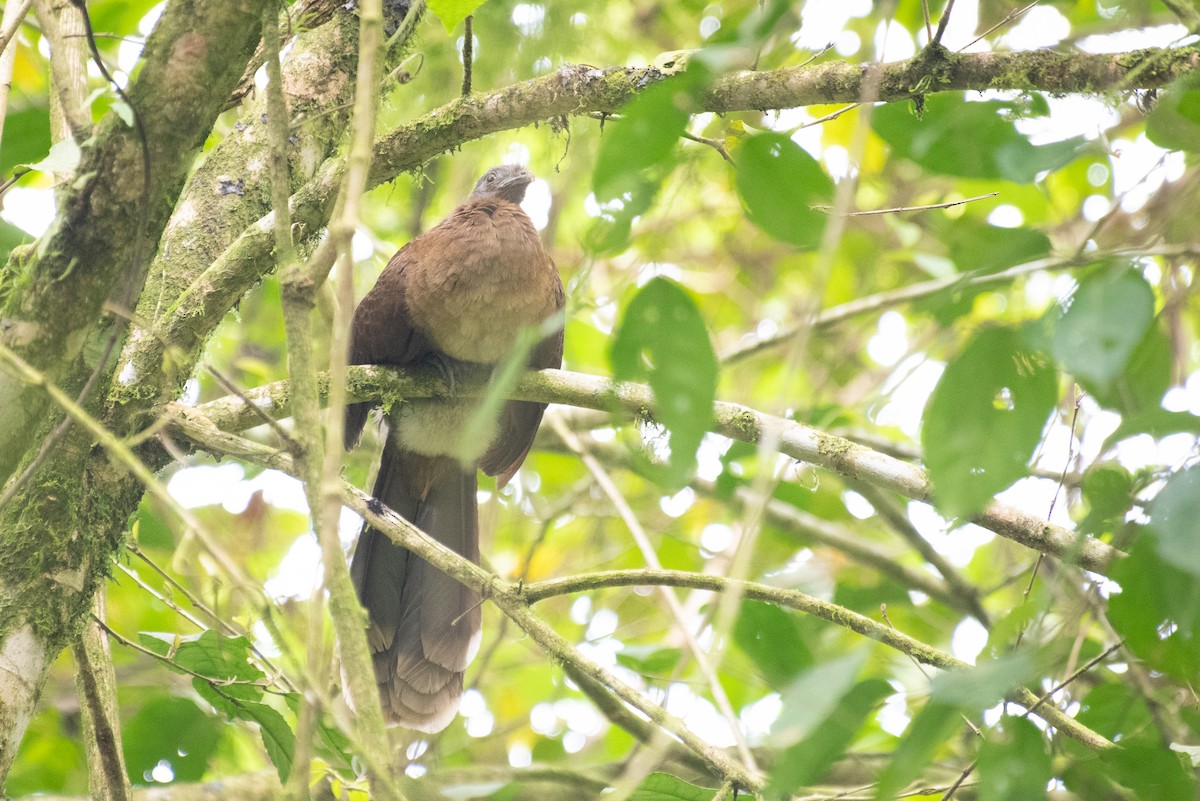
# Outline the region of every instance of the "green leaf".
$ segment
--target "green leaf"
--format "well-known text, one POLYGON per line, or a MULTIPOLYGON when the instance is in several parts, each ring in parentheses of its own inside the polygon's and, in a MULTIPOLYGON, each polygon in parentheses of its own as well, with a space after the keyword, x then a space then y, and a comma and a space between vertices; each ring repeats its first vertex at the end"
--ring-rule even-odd
POLYGON ((1019 183, 1032 183, 1039 173, 1056 169, 1068 163, 1078 152, 1084 140, 1080 138, 1036 146, 1017 130, 1011 118, 1021 111, 1015 102, 994 100, 967 103, 962 95, 945 93, 926 96, 923 111, 919 117, 912 114, 907 103, 892 103, 877 109, 872 118, 872 129, 886 141, 896 155, 908 158, 930 172, 969 178, 1001 179, 1019 183))
POLYGON ((162 761, 169 764, 175 781, 190 782, 199 781, 205 774, 210 759, 221 740, 222 728, 217 720, 206 714, 192 700, 176 697, 158 697, 147 702, 122 728, 122 742, 127 772, 132 783, 149 784, 156 783, 147 775, 162 761))
POLYGON ((1103 391, 1108 390, 1115 379, 1123 373, 1134 350, 1145 336, 1154 316, 1154 293, 1138 271, 1128 269, 1114 273, 1106 272, 1093 275, 1083 282, 1073 296, 1068 310, 1055 324, 1051 340, 1052 353, 1070 373, 1103 391))
POLYGON ((766 682, 773 687, 781 687, 796 677, 799 672, 812 663, 813 659, 808 646, 802 637, 796 616, 773 604, 744 599, 734 629, 734 638, 739 647, 751 658, 761 671, 766 682))
POLYGON ((135 118, 132 110, 124 101, 116 100, 110 105, 110 109, 130 128, 135 127, 135 118))
POLYGON ((1136 691, 1121 682, 1100 685, 1090 690, 1082 700, 1076 720, 1111 740, 1129 740, 1153 725, 1154 721, 1143 697, 1136 691))
POLYGON ((979 752, 977 768, 979 783, 978 789, 980 801, 1027 801, 1046 797, 1048 783, 1053 776, 1052 764, 1043 735, 1034 724, 1022 717, 1006 716, 998 728, 994 727, 988 731, 979 752))
POLYGON ((866 662, 869 651, 857 650, 845 656, 814 666, 803 673, 783 691, 781 712, 771 728, 771 741, 775 746, 789 747, 810 737, 821 730, 821 725, 833 715, 840 700, 854 686, 857 675, 866 662))
POLYGON ((944 515, 965 517, 979 510, 995 494, 1023 476, 1057 396, 1056 373, 1036 354, 1026 349, 1016 331, 1006 328, 991 328, 978 331, 958 356, 951 360, 933 393, 923 421, 922 442, 935 492, 934 504, 944 515))
POLYGON ((934 758, 937 749, 964 726, 957 708, 931 700, 917 715, 902 738, 891 759, 879 776, 875 797, 880 801, 893 801, 901 789, 918 776, 934 758))
POLYGON ((245 636, 226 637, 213 630, 207 630, 194 639, 184 640, 176 650, 173 661, 181 667, 193 673, 221 682, 237 682, 226 685, 223 689, 240 697, 257 700, 262 694, 262 689, 249 683, 262 681, 266 675, 250 662, 250 642, 245 636))
POLYGON ((628 305, 612 342, 610 357, 615 378, 619 381, 647 379, 655 395, 655 419, 670 431, 670 458, 663 481, 670 486, 683 485, 694 466, 696 451, 711 422, 716 389, 718 364, 705 325, 691 297, 678 284, 658 276, 648 282, 628 305))
POLYGON ((265 678, 265 674, 250 662, 250 644, 246 636, 226 637, 211 629, 199 635, 184 637, 176 635, 139 631, 139 638, 145 647, 169 659, 171 669, 195 676, 192 683, 197 692, 217 710, 234 717, 241 716, 242 704, 258 702, 263 696, 264 690, 260 684, 265 678))
POLYGON ((502 411, 518 381, 529 368, 529 356, 541 341, 561 330, 563 325, 563 313, 557 312, 539 326, 527 326, 520 330, 510 351, 501 363, 493 370, 485 392, 473 414, 459 433, 457 457, 463 465, 473 465, 478 457, 479 443, 489 441, 496 420, 500 419, 502 411))
POLYGON ((1023 651, 1012 655, 982 663, 969 670, 944 672, 936 676, 931 684, 930 700, 913 721, 880 777, 876 799, 892 799, 898 791, 918 776, 935 757, 939 748, 963 726, 962 715, 976 713, 995 704, 1011 689, 1026 682, 1037 674, 1039 658, 1028 652, 1023 651))
POLYGON ((1200 664, 1200 584, 1193 575, 1183 572, 1160 558, 1153 535, 1146 532, 1134 545, 1129 556, 1117 562, 1109 575, 1121 586, 1121 592, 1110 598, 1108 614, 1112 625, 1125 640, 1126 646, 1151 667, 1184 682, 1195 681, 1196 664, 1200 664))
POLYGON ((295 735, 282 716, 277 710, 254 699, 263 695, 260 689, 243 685, 223 685, 194 677, 193 687, 199 695, 216 709, 228 717, 258 724, 263 744, 279 776, 281 783, 286 782, 292 766, 295 750, 295 735))
POLYGON ((598 203, 605 203, 637 188, 646 172, 668 164, 692 114, 698 107, 698 98, 707 84, 707 71, 694 64, 681 74, 652 85, 622 109, 620 118, 605 123, 593 175, 593 190, 598 203))
MULTIPOLYGON (((324 718, 318 716, 314 722, 317 738, 313 743, 314 753, 337 770, 352 772, 354 759, 352 742, 344 732, 334 726, 329 725, 324 718)), ((283 696, 288 709, 296 716, 300 715, 301 697, 298 692, 290 692, 283 696)))
POLYGON ((994 704, 1006 693, 1034 678, 1039 672, 1038 667, 1043 658, 1027 649, 992 660, 982 661, 969 670, 947 671, 938 674, 931 683, 931 697, 933 701, 954 706, 969 712, 976 712, 994 704))
POLYGON ((1095 465, 1084 474, 1081 486, 1083 498, 1087 501, 1089 509, 1087 515, 1079 524, 1082 531, 1095 535, 1102 533, 1106 525, 1122 523, 1133 504, 1134 486, 1133 477, 1126 469, 1118 464, 1109 462, 1095 465))
POLYGON ((620 119, 610 121, 605 125, 593 178, 593 189, 601 213, 585 237, 585 247, 599 255, 614 255, 628 247, 632 222, 651 208, 662 184, 675 165, 676 143, 683 133, 690 115, 698 106, 698 100, 709 80, 709 71, 699 63, 690 65, 678 75, 650 87, 623 108, 620 119))
POLYGON ((1105 753, 1103 763, 1110 776, 1123 785, 1133 791, 1136 798, 1158 801, 1193 801, 1196 797, 1196 778, 1194 772, 1184 766, 1183 757, 1157 742, 1144 740, 1138 742, 1122 743, 1122 747, 1105 753))
POLYGON ((33 240, 32 236, 20 228, 4 220, 0 220, 0 306, 7 289, 4 285, 15 279, 15 275, 9 272, 8 258, 14 248, 33 240))
POLYGON ((739 21, 739 10, 731 9, 724 16, 721 27, 707 42, 705 48, 698 52, 698 57, 715 60, 733 57, 742 48, 740 52, 744 53, 746 48, 757 48, 775 31, 780 21, 792 7, 792 3, 787 0, 769 0, 768 2, 756 3, 744 10, 739 21))
POLYGON ((35 163, 28 165, 30 169, 45 173, 73 173, 78 165, 81 157, 81 151, 74 139, 67 138, 52 145, 47 156, 35 163))
POLYGON ((653 177, 643 176, 637 185, 619 197, 600 205, 600 213, 584 236, 584 246, 591 253, 602 256, 612 256, 620 253, 628 247, 633 222, 652 207, 662 181, 662 176, 653 177))
POLYGON ((766 133, 747 137, 734 152, 737 189, 751 220, 774 238, 804 249, 813 249, 819 246, 827 217, 827 213, 812 207, 832 202, 833 183, 815 159, 784 134, 766 133))
POLYGON ((989 274, 1011 266, 1031 261, 1045 256, 1049 253, 1051 243, 1045 233, 1029 228, 1002 228, 963 218, 953 224, 942 238, 949 247, 949 256, 959 271, 989 274))
POLYGON ((617 664, 649 677, 666 675, 677 665, 681 654, 681 649, 652 646, 626 646, 616 653, 617 664))
POLYGON ((281 714, 272 707, 259 703, 248 703, 244 705, 244 719, 258 724, 264 746, 282 784, 287 782, 295 758, 295 735, 281 714))
POLYGON ((1183 432, 1200 434, 1200 417, 1186 412, 1170 412, 1156 405, 1139 414, 1124 417, 1115 431, 1106 438, 1100 452, 1105 452, 1117 443, 1127 438, 1145 433, 1159 439, 1170 434, 1183 432))
POLYGON ((433 12, 443 24, 448 34, 452 34, 456 27, 467 17, 483 4, 484 0, 429 0, 428 5, 429 10, 433 12))
POLYGON ((18 165, 31 163, 45 156, 51 148, 51 138, 48 108, 34 106, 20 110, 10 109, 4 120, 4 128, 3 147, 0 151, 0 174, 6 177, 12 169, 18 165))
POLYGON ((1150 512, 1156 536, 1158 554, 1165 562, 1180 570, 1200 580, 1200 492, 1200 464, 1193 465, 1170 476, 1166 484, 1150 504, 1150 512))
MULTIPOLYGON (((716 793, 716 789, 706 788, 691 784, 667 773, 656 772, 649 775, 630 797, 630 801, 711 801, 716 793)), ((753 796, 741 796, 750 800, 753 796)))
POLYGON ((1162 329, 1162 323, 1156 322, 1150 326, 1130 357, 1123 373, 1107 388, 1084 384, 1095 400, 1103 406, 1116 410, 1124 417, 1140 416, 1160 407, 1162 398, 1170 385, 1172 364, 1171 347, 1162 329))
POLYGON ((1175 82, 1163 92, 1157 104, 1146 120, 1146 133, 1151 142, 1165 149, 1195 151, 1200 150, 1200 82, 1190 75, 1175 82))
POLYGON ((801 786, 809 785, 821 779, 849 747, 856 735, 884 698, 894 692, 892 686, 881 679, 870 679, 855 686, 839 698, 836 706, 824 721, 804 739, 788 747, 779 757, 771 774, 766 797, 787 797, 796 793, 801 786))

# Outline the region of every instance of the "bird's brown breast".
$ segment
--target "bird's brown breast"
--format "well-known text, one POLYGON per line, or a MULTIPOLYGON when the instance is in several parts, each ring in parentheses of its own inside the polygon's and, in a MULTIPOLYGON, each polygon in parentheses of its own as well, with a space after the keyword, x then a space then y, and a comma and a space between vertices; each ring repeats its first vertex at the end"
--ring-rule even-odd
POLYGON ((522 328, 540 325, 557 311, 555 284, 560 279, 529 217, 514 203, 489 198, 462 204, 449 218, 425 235, 425 251, 411 266, 406 278, 409 310, 414 326, 426 334, 438 350, 453 358, 476 363, 498 363, 510 353, 522 328))

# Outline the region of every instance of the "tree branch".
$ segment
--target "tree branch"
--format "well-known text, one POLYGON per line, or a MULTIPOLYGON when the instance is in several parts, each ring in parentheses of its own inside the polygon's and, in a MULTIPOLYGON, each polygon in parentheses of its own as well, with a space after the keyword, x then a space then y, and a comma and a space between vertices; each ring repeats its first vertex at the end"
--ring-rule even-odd
MULTIPOLYGON (((377 139, 368 188, 379 185, 469 141, 553 118, 616 111, 647 87, 671 77, 655 67, 602 69, 568 64, 545 76, 490 92, 457 99, 377 139)), ((1145 50, 1119 54, 1053 53, 1045 51, 951 55, 937 65, 937 78, 926 92, 965 89, 1039 89, 1058 92, 1093 92, 1105 89, 1159 87, 1195 69, 1200 52, 1193 47, 1174 50, 1145 50)), ((272 218, 268 215, 248 225, 165 313, 158 326, 161 341, 193 353, 246 291, 271 271, 272 218)), ((778 108, 859 100, 862 66, 838 62, 830 65, 732 74, 719 79, 709 91, 700 110, 727 111, 778 108)), ((326 226, 345 165, 341 158, 330 158, 291 200, 292 217, 309 236, 326 226)), ((925 61, 918 59, 882 65, 880 99, 900 99, 912 96, 911 87, 930 71, 925 61)), ((162 352, 148 336, 145 364, 158 365, 162 352)), ((1008 280, 985 275, 978 281, 1008 280)))
MULTIPOLYGON (((762 413, 740 404, 716 402, 712 433, 755 444, 769 427, 777 430, 780 453, 922 502, 930 502, 934 491, 924 469, 839 437, 828 434, 803 424, 762 413)), ((1045 522, 1041 518, 995 500, 969 521, 1028 547, 1104 575, 1120 552, 1106 543, 1045 522)), ((617 384, 603 377, 557 370, 546 370, 525 375, 514 389, 513 399, 564 404, 603 411, 619 409, 636 418, 653 420, 655 404, 650 388, 637 384, 617 384)), ((434 371, 403 371, 381 367, 358 367, 349 369, 349 401, 380 400, 388 403, 421 397, 449 397, 449 389, 434 371)), ((224 430, 241 430, 258 424, 259 416, 238 397, 227 397, 206 403, 196 411, 224 430)), ((262 411, 277 417, 288 415, 288 383, 278 382, 246 392, 246 397, 262 411)), ((460 397, 481 392, 483 383, 460 381, 455 388, 460 397)), ((186 407, 172 403, 171 415, 182 418, 194 412, 186 407)))
MULTIPOLYGON (((404 795, 392 781, 391 754, 367 639, 367 620, 354 589, 338 535, 341 447, 341 418, 345 383, 336 379, 323 436, 313 345, 312 313, 317 295, 334 261, 324 257, 336 249, 339 265, 337 306, 328 354, 332 375, 343 376, 348 352, 349 317, 353 303, 352 264, 349 249, 369 161, 371 135, 374 128, 382 22, 381 0, 367 0, 360 4, 359 55, 349 161, 329 238, 306 265, 294 262, 284 267, 281 284, 290 376, 295 387, 293 406, 297 419, 296 436, 300 444, 299 467, 321 553, 325 584, 348 697, 355 712, 355 730, 370 768, 372 793, 387 801, 402 801, 404 795)), ((276 237, 290 236, 290 231, 280 226, 276 237)), ((291 252, 284 242, 277 243, 281 252, 291 252)))
MULTIPOLYGON (((648 586, 667 586, 724 592, 737 584, 743 597, 775 604, 806 613, 843 627, 902 652, 922 663, 948 670, 970 670, 972 666, 895 629, 840 606, 813 597, 799 591, 750 582, 740 582, 720 576, 671 570, 621 570, 579 575, 536 582, 524 586, 521 595, 530 604, 552 597, 610 587, 648 586)), ((1025 707, 1068 736, 1097 751, 1116 747, 1112 742, 1066 715, 1055 707, 1046 705, 1045 699, 1026 688, 1018 688, 1011 693, 1011 700, 1025 707)))
MULTIPOLYGON (((342 501, 393 541, 489 599, 556 660, 569 661, 574 668, 611 689, 616 695, 670 732, 706 761, 716 775, 736 781, 745 788, 758 788, 760 780, 691 733, 683 723, 580 653, 531 611, 528 605, 552 596, 604 587, 664 585, 723 592, 735 586, 744 597, 770 602, 810 614, 897 649, 928 665, 950 670, 968 670, 971 666, 894 629, 840 606, 814 598, 802 592, 712 575, 669 570, 641 570, 609 571, 521 585, 507 582, 446 547, 364 492, 345 483, 342 501)), ((294 466, 289 456, 214 428, 212 422, 194 411, 190 416, 176 418, 184 435, 201 445, 262 465, 294 474, 294 466)), ((1114 743, 1068 717, 1056 707, 1046 707, 1037 694, 1022 687, 1011 692, 1011 700, 1029 709, 1038 708, 1038 716, 1068 736, 1097 751, 1112 748, 1114 743)))
MULTIPOLYGON (((848 527, 819 517, 784 501, 770 499, 764 510, 764 518, 771 526, 809 542, 813 542, 841 552, 853 560, 909 588, 920 592, 941 603, 972 615, 985 622, 987 618, 973 594, 955 591, 948 582, 923 569, 910 567, 900 561, 900 555, 891 553, 857 534, 848 527)), ((752 488, 744 486, 738 486, 728 498, 719 493, 715 482, 696 477, 688 485, 698 493, 720 501, 740 512, 752 499, 752 488)), ((627 450, 612 443, 601 443, 589 438, 588 447, 606 462, 629 470, 632 464, 627 450)), ((539 434, 534 447, 567 450, 557 434, 547 433, 545 426, 539 434)), ((599 425, 606 425, 609 419, 605 415, 599 425)))
MULTIPOLYGON (((91 140, 84 144, 76 180, 62 196, 54 228, 42 239, 27 269, 28 279, 14 285, 4 309, 0 341, 54 381, 76 360, 106 301, 124 283, 138 278, 130 273, 143 190, 142 145, 136 133, 113 112, 106 117, 91 140)), ((215 3, 170 3, 143 50, 144 65, 129 93, 147 133, 155 185, 150 201, 148 235, 142 246, 152 249, 176 200, 196 149, 203 141, 258 40, 260 0, 215 3)), ((44 410, 40 392, 21 381, 0 376, 0 479, 7 477, 33 439, 44 410)))
MULTIPOLYGON (((818 314, 811 324, 813 329, 826 329, 852 318, 890 308, 944 292, 953 292, 998 284, 1005 284, 1023 276, 1047 270, 1068 269, 1095 264, 1107 258, 1130 258, 1152 256, 1174 257, 1195 255, 1196 246, 1182 245, 1157 248, 1144 248, 1081 254, 1064 257, 1049 257, 1032 261, 993 273, 983 274, 964 273, 948 277, 921 282, 855 299, 824 310, 818 314)), ((721 355, 722 364, 732 364, 773 348, 785 345, 796 335, 796 327, 789 325, 767 336, 750 335, 721 355)))
MULTIPOLYGON (((756 772, 751 772, 696 735, 677 717, 616 677, 610 672, 582 654, 530 610, 517 585, 506 582, 440 543, 359 489, 343 482, 341 493, 343 502, 391 539, 494 603, 557 662, 570 661, 574 669, 607 687, 623 701, 644 714, 654 723, 672 734, 701 758, 715 775, 749 789, 761 789, 765 780, 756 772)), ((206 447, 295 475, 296 467, 290 456, 214 428, 211 422, 193 411, 191 415, 176 417, 181 434, 206 447)))
POLYGON ((106 634, 99 622, 105 618, 105 589, 100 589, 95 596, 94 609, 95 620, 86 624, 73 650, 76 664, 76 683, 83 721, 82 727, 89 772, 89 788, 92 798, 98 801, 129 801, 131 790, 122 751, 116 693, 116 680, 106 634))
MULTIPOLYGON (((583 65, 567 65, 543 77, 487 93, 460 98, 382 137, 377 144, 372 183, 383 183, 447 150, 490 134, 561 116, 618 111, 640 91, 673 75, 652 66, 600 69, 583 65)), ((1060 93, 1088 93, 1161 87, 1196 68, 1199 49, 1190 47, 1175 49, 1150 49, 1117 54, 1058 53, 1046 50, 973 54, 944 54, 937 62, 920 55, 909 60, 878 65, 878 101, 894 101, 934 92, 989 89, 1038 90, 1060 93), (919 91, 915 87, 932 77, 931 85, 919 91)), ((860 101, 867 68, 859 64, 835 62, 769 71, 734 72, 716 80, 700 103, 700 111, 725 112, 790 108, 809 105, 860 101)))
MULTIPOLYGON (((272 223, 273 198, 252 188, 267 177, 269 161, 265 148, 269 137, 263 130, 279 122, 291 135, 284 137, 291 178, 281 187, 285 199, 312 179, 326 159, 342 145, 349 120, 358 65, 356 59, 348 57, 358 39, 358 20, 355 12, 340 7, 330 20, 318 28, 302 31, 291 45, 291 53, 281 66, 280 85, 286 102, 283 112, 270 108, 271 92, 246 107, 236 130, 208 153, 185 189, 151 268, 137 317, 155 322, 179 305, 194 312, 196 303, 213 303, 203 295, 212 290, 220 303, 227 295, 209 270, 203 283, 196 281, 247 226, 266 213, 272 223), (191 288, 198 296, 181 303, 181 296, 191 288)), ((121 359, 131 363, 138 378, 148 377, 163 384, 164 401, 173 397, 192 370, 204 342, 223 313, 219 311, 203 326, 194 321, 131 340, 121 359), (170 373, 162 376, 164 362, 170 373)), ((319 221, 296 217, 293 235, 300 241, 325 226, 341 178, 327 185, 318 183, 330 203, 319 221)), ((387 69, 399 63, 411 52, 414 23, 401 28, 409 33, 389 43, 384 59, 387 69)), ((144 393, 120 386, 114 390, 119 403, 130 403, 132 412, 145 409, 144 393)), ((260 253, 270 254, 275 242, 268 222, 260 253)), ((233 288, 234 302, 252 285, 241 276, 233 288)), ((272 270, 275 262, 268 254, 260 270, 272 270)), ((380 90, 385 97, 396 82, 380 90)))

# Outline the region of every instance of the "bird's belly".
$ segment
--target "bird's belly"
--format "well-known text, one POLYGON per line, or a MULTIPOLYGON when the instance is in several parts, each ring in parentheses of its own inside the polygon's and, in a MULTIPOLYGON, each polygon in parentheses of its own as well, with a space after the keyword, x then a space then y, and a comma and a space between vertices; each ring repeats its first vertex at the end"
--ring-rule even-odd
POLYGON ((471 398, 452 401, 419 399, 406 403, 390 415, 391 436, 398 445, 407 450, 429 456, 446 455, 456 457, 463 463, 472 464, 482 455, 499 433, 499 424, 494 415, 485 420, 476 420, 481 399, 471 398))

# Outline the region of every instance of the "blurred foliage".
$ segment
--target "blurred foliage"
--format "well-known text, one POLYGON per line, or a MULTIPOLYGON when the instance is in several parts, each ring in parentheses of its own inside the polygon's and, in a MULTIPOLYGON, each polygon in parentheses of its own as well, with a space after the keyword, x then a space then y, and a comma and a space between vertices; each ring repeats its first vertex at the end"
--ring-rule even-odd
MULTIPOLYGON (((560 120, 468 143, 367 195, 361 230, 375 253, 357 266, 360 296, 398 247, 448 214, 492 163, 520 159, 538 174, 529 205, 567 283, 566 368, 648 380, 666 403, 658 424, 614 422, 592 432, 598 449, 669 569, 725 573, 749 513, 734 498, 782 469, 772 502, 814 516, 903 567, 937 574, 908 538, 836 475, 758 455, 753 447, 702 434, 712 396, 881 443, 907 457, 921 444, 944 518, 918 502, 901 506, 910 524, 984 600, 989 628, 778 517, 767 516, 747 577, 831 600, 980 666, 950 678, 845 629, 755 601, 744 601, 720 659, 720 678, 769 777, 771 799, 810 785, 891 797, 908 787, 937 799, 974 763, 956 798, 1169 799, 1195 798, 1191 749, 1200 739, 1194 680, 1200 668, 1199 474, 1200 356, 1196 292, 1200 92, 1192 82, 1147 99, 1116 92, 1081 100, 1047 93, 940 93, 872 109, 831 106, 721 114, 697 112, 705 87, 725 71, 871 59, 886 8, 896 13, 887 38, 901 58, 925 41, 921 4, 617 1, 602 4, 443 0, 420 30, 421 71, 379 113, 385 131, 455 99, 461 84, 461 16, 474 10, 476 91, 505 87, 569 63, 669 66, 674 73, 613 118, 560 120), (1000 493, 1025 511, 1130 550, 1107 579, 1054 562, 1035 569, 1036 553, 958 520, 1000 493), (1123 748, 1100 758, 1002 700, 1016 685, 1028 686, 1123 748), (934 280, 947 283, 909 302, 886 300, 832 326, 805 327, 812 312, 934 280), (799 325, 800 337, 746 358, 715 358, 799 325), (842 213, 919 206, 935 208, 859 217, 842 213), (1015 267, 1004 280, 971 283, 1015 267)), ((265 620, 256 592, 235 585, 157 503, 145 500, 132 525, 133 551, 114 569, 108 595, 109 625, 142 648, 113 644, 127 768, 134 783, 156 785, 291 768, 301 678, 336 700, 332 655, 329 627, 310 629, 317 556, 299 486, 277 473, 196 457, 168 472, 172 488, 273 600, 265 620)), ((483 766, 513 766, 505 785, 462 782, 457 798, 522 798, 522 767, 531 761, 568 770, 621 766, 638 745, 608 722, 532 642, 485 605, 483 651, 469 672, 464 715, 436 738, 396 731, 401 768, 416 776, 483 766)), ((619 517, 575 456, 536 450, 504 491, 484 479, 480 496, 484 562, 502 576, 527 580, 645 565, 619 517)), ((657 596, 626 587, 542 602, 535 610, 581 650, 656 697, 716 745, 732 744, 704 680, 657 596)), ((1040 25, 1062 19, 1067 43, 1175 21, 1153 0, 1049 3, 1016 20, 1009 0, 960 1, 952 14, 978 18, 945 46, 1016 47, 1040 25)), ((70 656, 55 666, 6 787, 8 794, 87 792, 70 656)), ((246 388, 287 377, 278 281, 270 276, 245 296, 208 345, 204 360, 246 388)), ((48 67, 36 25, 20 30, 0 171, 40 161, 49 153, 48 67)), ((344 791, 362 778, 343 706, 333 699, 316 726, 314 777, 335 776, 344 791)), ((150 2, 88 2, 106 59, 139 42, 150 2)), ((632 799, 712 799, 713 779, 669 765, 642 780, 632 799)), ((347 478, 366 486, 379 442, 374 426, 345 461, 347 478)), ((716 604, 706 593, 679 593, 703 635, 716 604)), ((205 370, 189 389, 201 402, 227 393, 205 370)), ((0 251, 6 254, 28 236, 0 223, 0 251)), ((93 75, 94 116, 110 107, 106 90, 93 75)), ((224 115, 208 146, 233 131, 238 110, 224 115)), ((51 176, 29 173, 17 186, 49 188, 51 176)))

